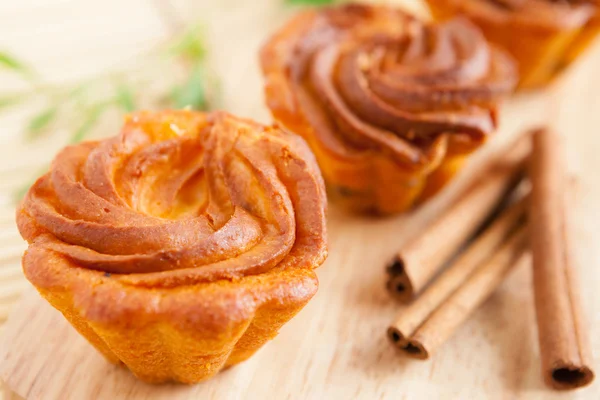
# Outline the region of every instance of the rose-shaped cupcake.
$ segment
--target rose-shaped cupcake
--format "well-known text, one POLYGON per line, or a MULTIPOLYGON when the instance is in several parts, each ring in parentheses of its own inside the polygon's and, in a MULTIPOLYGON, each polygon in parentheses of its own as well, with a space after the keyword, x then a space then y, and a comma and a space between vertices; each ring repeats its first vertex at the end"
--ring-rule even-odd
POLYGON ((32 186, 16 214, 20 232, 30 245, 23 258, 24 274, 56 309, 111 362, 123 362, 137 377, 150 382, 176 381, 195 382, 208 378, 223 368, 247 359, 270 338, 311 299, 319 285, 313 269, 326 259, 325 189, 313 155, 300 137, 220 112, 208 114, 186 111, 156 113, 141 112, 128 117, 121 134, 110 139, 67 147, 56 157, 48 173, 32 186))
POLYGON ((302 135, 316 154, 331 197, 357 211, 387 214, 403 211, 437 193, 460 168, 467 155, 482 145, 496 127, 496 104, 501 96, 511 91, 516 81, 515 69, 510 57, 488 45, 480 31, 466 20, 456 20, 440 25, 428 25, 396 9, 363 5, 346 5, 314 11, 307 11, 294 18, 271 38, 262 49, 261 60, 266 82, 266 100, 276 121, 285 129, 302 135))
POLYGON ((585 50, 600 31, 600 1, 595 0, 428 0, 435 17, 442 20, 459 15, 467 16, 482 29, 488 40, 502 47, 511 53, 519 64, 520 79, 520 87, 527 88, 539 87, 548 84, 563 71, 585 50))

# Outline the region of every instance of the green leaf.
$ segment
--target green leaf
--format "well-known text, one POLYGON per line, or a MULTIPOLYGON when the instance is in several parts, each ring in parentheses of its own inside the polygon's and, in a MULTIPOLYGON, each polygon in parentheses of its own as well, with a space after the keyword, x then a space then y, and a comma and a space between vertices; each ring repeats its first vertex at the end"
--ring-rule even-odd
POLYGON ((206 50, 204 42, 204 37, 202 25, 197 25, 191 28, 176 41, 171 48, 171 51, 177 56, 183 57, 195 62, 203 60, 206 54, 206 50))
POLYGON ((0 97, 0 110, 14 106, 22 102, 23 101, 23 97, 22 96, 18 96, 12 95, 14 96, 10 96, 0 97))
POLYGON ((35 139, 56 117, 58 113, 58 106, 51 106, 38 114, 31 119, 28 125, 27 131, 27 135, 29 139, 35 139))
POLYGON ((175 108, 179 109, 187 107, 197 110, 206 110, 207 106, 206 96, 204 83, 204 70, 201 64, 197 63, 193 68, 187 81, 182 86, 176 87, 173 91, 171 98, 175 108))
POLYGON ((124 84, 119 84, 121 85, 117 86, 115 100, 118 106, 122 109, 127 112, 131 112, 136 109, 133 91, 129 87, 124 84))
POLYGON ((85 117, 83 122, 70 138, 69 143, 73 144, 81 142, 88 135, 92 129, 96 124, 98 120, 106 110, 109 104, 105 102, 97 104, 91 107, 85 117))
POLYGON ((68 100, 79 101, 83 98, 85 97, 85 96, 88 92, 90 90, 91 84, 90 82, 83 82, 70 89, 67 93, 66 97, 68 100))
POLYGON ((24 63, 17 59, 13 56, 5 52, 0 52, 0 66, 18 72, 25 74, 31 73, 29 69, 24 63))
POLYGON ((284 0, 288 3, 294 5, 302 5, 317 6, 321 6, 335 3, 337 1, 335 0, 284 0))
POLYGON ((28 66, 23 62, 19 60, 13 56, 5 52, 0 52, 0 69, 4 68, 15 73, 19 74, 33 85, 37 85, 39 83, 37 74, 28 66))

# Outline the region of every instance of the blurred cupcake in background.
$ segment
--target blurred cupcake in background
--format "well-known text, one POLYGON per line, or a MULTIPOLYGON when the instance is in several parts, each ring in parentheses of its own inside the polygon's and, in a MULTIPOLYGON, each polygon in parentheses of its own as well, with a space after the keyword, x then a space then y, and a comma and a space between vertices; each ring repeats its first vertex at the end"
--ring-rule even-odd
POLYGON ((541 87, 548 84, 570 65, 590 44, 600 31, 600 0, 427 0, 435 19, 444 20, 460 15, 467 16, 482 29, 487 39, 510 52, 519 64, 520 88, 532 88, 541 87))
POLYGON ((516 67, 508 54, 488 44, 479 29, 463 18, 435 25, 425 23, 396 8, 353 4, 302 12, 272 36, 262 49, 261 60, 265 81, 266 101, 277 123, 285 129, 299 134, 307 140, 318 160, 332 200, 358 212, 389 214, 405 211, 435 195, 461 168, 468 155, 481 146, 497 127, 496 108, 500 99, 512 91, 517 82, 516 67))

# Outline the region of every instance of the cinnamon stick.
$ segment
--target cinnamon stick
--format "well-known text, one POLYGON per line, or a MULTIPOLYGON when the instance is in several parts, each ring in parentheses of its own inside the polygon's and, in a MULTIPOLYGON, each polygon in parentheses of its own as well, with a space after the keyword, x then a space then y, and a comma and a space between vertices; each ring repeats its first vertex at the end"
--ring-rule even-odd
POLYGON ((526 207, 526 200, 522 199, 502 212, 502 213, 485 232, 475 240, 469 248, 465 250, 447 270, 412 303, 403 310, 397 320, 389 330, 390 339, 402 346, 407 345, 407 340, 427 319, 434 311, 438 308, 469 278, 471 274, 499 248, 520 220, 524 218, 526 207))
POLYGON ((475 232, 498 205, 504 195, 517 184, 525 169, 525 161, 529 152, 530 140, 527 136, 521 136, 506 146, 487 162, 476 174, 471 176, 467 191, 456 202, 445 209, 437 220, 405 246, 393 259, 387 268, 388 279, 387 288, 394 297, 401 301, 409 301, 415 297, 445 265, 458 250, 475 232))
POLYGON ((535 303, 543 375, 546 383, 556 389, 573 389, 590 384, 594 378, 591 350, 584 323, 575 282, 574 261, 572 250, 573 243, 570 232, 567 201, 568 185, 560 138, 556 133, 548 130, 538 130, 533 135, 533 150, 530 168, 530 174, 532 185, 531 206, 530 211, 535 303))
POLYGON ((527 239, 522 221, 525 214, 525 199, 505 211, 417 300, 405 309, 394 324, 389 327, 388 336, 393 343, 411 357, 426 360, 455 330, 496 288, 502 281, 504 277, 525 256, 527 239))

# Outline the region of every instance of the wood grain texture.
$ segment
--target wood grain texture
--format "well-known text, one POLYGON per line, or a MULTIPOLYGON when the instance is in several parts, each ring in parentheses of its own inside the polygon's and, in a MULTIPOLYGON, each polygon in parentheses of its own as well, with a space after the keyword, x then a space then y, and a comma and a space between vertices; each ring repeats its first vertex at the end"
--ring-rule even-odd
MULTIPOLYGON (((385 329, 401 309, 384 291, 384 262, 435 214, 441 203, 451 200, 462 185, 460 181, 414 214, 388 219, 366 219, 345 215, 332 206, 329 219, 331 253, 327 263, 318 270, 320 289, 313 301, 252 359, 196 386, 169 385, 154 387, 139 382, 124 369, 110 365, 29 287, 4 327, 0 341, 0 377, 20 396, 35 399, 184 399, 201 398, 232 399, 296 398, 367 399, 437 398, 446 399, 593 399, 600 398, 600 383, 573 393, 555 394, 543 386, 536 337, 530 269, 520 267, 429 362, 419 362, 402 357, 385 339, 385 329)), ((262 84, 256 56, 260 43, 294 10, 281 6, 281 0, 225 0, 217 2, 171 0, 158 17, 154 2, 138 0, 132 2, 80 0, 61 1, 57 12, 51 0, 26 0, 14 10, 2 3, 0 14, 12 21, 0 24, 0 47, 6 47, 38 64, 48 64, 42 73, 57 82, 98 72, 136 56, 135 50, 149 47, 164 39, 171 28, 162 19, 166 11, 183 24, 203 19, 208 32, 211 61, 223 80, 224 107, 235 113, 267 123, 269 114, 263 105, 262 84), (26 20, 40 24, 52 18, 62 21, 65 12, 72 17, 68 25, 50 24, 28 37, 26 20), (105 22, 85 23, 90 15, 105 22), (113 35, 113 25, 120 25, 113 35)), ((548 122, 566 136, 570 168, 580 177, 581 189, 575 217, 575 232, 581 276, 581 294, 588 317, 596 370, 600 369, 600 296, 597 289, 600 282, 600 250, 595 243, 600 232, 600 186, 596 177, 600 166, 600 137, 596 132, 600 123, 600 76, 600 43, 556 86, 546 93, 518 95, 507 103, 502 116, 502 128, 492 144, 475 157, 471 172, 476 168, 477 160, 510 136, 534 123, 548 122)), ((19 268, 19 257, 25 246, 14 227, 14 208, 8 197, 13 189, 41 168, 62 144, 49 138, 32 147, 21 139, 21 126, 32 110, 22 106, 1 119, 0 148, 0 321, 6 316, 22 288, 27 287, 19 268)), ((2 87, 19 86, 13 82, 0 77, 2 87)), ((404 0, 414 8, 417 0, 404 0)))

